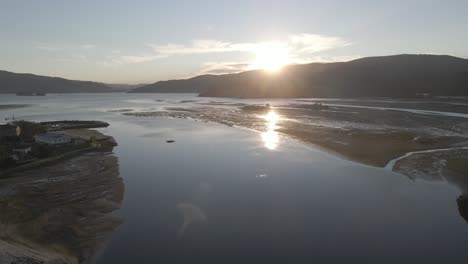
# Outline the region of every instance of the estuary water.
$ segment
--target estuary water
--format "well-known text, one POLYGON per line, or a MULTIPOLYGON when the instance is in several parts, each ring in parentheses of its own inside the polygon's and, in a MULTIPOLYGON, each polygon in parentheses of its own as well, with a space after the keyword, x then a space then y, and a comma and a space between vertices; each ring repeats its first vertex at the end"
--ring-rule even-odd
MULTIPOLYGON (((434 181, 413 180, 385 169, 366 166, 345 160, 314 147, 276 135, 266 135, 258 132, 217 124, 178 119, 133 117, 122 115, 122 111, 132 109, 147 111, 203 101, 246 102, 241 100, 210 98, 199 98, 192 94, 74 94, 37 97, 0 96, 0 104, 29 104, 29 107, 0 110, 0 118, 14 118, 35 121, 58 120, 98 120, 108 122, 111 126, 100 131, 115 138, 118 144, 114 151, 125 186, 124 200, 121 209, 113 213, 124 218, 124 223, 113 233, 112 237, 95 258, 96 263, 352 263, 468 263, 468 224, 460 215, 456 200, 462 191, 458 187, 442 180, 434 181)), ((280 103, 287 100, 247 100, 247 102, 280 103)))

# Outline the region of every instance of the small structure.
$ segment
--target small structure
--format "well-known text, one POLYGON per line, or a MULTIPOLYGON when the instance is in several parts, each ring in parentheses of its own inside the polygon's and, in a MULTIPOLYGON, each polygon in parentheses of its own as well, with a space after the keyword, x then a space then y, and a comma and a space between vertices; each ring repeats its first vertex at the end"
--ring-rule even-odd
POLYGON ((16 137, 20 135, 21 131, 20 127, 15 125, 9 124, 3 124, 5 125, 0 125, 0 139, 6 138, 9 137, 16 137))
POLYGON ((49 133, 39 134, 34 137, 37 143, 52 145, 68 144, 71 143, 74 138, 62 132, 47 132, 49 133))
POLYGON ((27 154, 31 152, 31 146, 29 145, 17 145, 19 146, 15 146, 12 150, 13 152, 26 155, 27 154))
POLYGON ((427 99, 432 97, 433 96, 429 93, 416 93, 416 95, 417 97, 427 99))
POLYGON ((72 139, 72 143, 75 145, 82 145, 88 142, 87 140, 77 137, 73 137, 72 139))
POLYGON ((31 145, 17 145, 12 149, 12 153, 14 153, 10 156, 15 160, 18 161, 26 159, 31 151, 32 150, 31 145))

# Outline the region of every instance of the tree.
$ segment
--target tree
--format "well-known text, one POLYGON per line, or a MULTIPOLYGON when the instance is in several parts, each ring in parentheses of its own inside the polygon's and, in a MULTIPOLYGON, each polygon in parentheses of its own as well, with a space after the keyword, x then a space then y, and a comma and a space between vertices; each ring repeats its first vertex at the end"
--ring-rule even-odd
POLYGON ((46 158, 53 154, 53 149, 50 147, 46 145, 40 144, 34 144, 31 152, 34 157, 41 158, 46 158))
POLYGON ((20 127, 21 131, 20 137, 23 139, 30 139, 34 137, 35 135, 47 132, 47 127, 38 123, 26 121, 22 120, 23 121, 18 121, 16 124, 20 127))
POLYGON ((0 145, 0 166, 2 167, 6 165, 9 158, 8 151, 8 147, 5 145, 0 145))

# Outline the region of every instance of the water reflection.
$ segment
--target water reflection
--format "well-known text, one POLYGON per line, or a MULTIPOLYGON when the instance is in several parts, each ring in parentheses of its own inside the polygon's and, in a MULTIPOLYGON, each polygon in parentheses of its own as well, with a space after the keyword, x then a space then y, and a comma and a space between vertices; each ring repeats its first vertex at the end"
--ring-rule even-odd
POLYGON ((0 249, 0 261, 7 256, 7 263, 81 263, 90 263, 110 238, 114 230, 123 223, 123 219, 109 213, 120 208, 124 193, 124 184, 119 174, 118 160, 113 154, 106 152, 93 152, 49 166, 32 170, 15 173, 12 178, 0 180, 0 248, 8 244, 3 255, 0 249))
POLYGON ((278 146, 280 142, 279 133, 275 130, 278 128, 278 124, 281 119, 280 115, 279 115, 273 110, 271 110, 265 115, 261 117, 266 121, 265 126, 266 124, 266 131, 261 133, 261 137, 265 147, 271 150, 275 150, 278 146))
POLYGON ((207 218, 201 208, 193 204, 187 203, 180 203, 177 205, 177 209, 179 210, 183 217, 183 222, 178 231, 178 235, 177 236, 179 239, 183 237, 185 230, 193 223, 200 223, 205 222, 207 218))

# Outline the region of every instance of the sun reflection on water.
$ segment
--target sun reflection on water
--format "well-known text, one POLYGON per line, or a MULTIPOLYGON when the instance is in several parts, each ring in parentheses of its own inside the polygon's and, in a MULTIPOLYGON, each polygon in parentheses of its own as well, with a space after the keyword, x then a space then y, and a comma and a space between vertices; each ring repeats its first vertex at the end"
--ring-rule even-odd
POLYGON ((266 124, 266 131, 261 133, 261 137, 264 144, 264 145, 267 149, 274 150, 278 147, 280 141, 279 134, 276 130, 278 127, 278 122, 279 122, 281 118, 280 117, 274 110, 271 110, 265 115, 261 117, 266 121, 265 126, 266 124))

